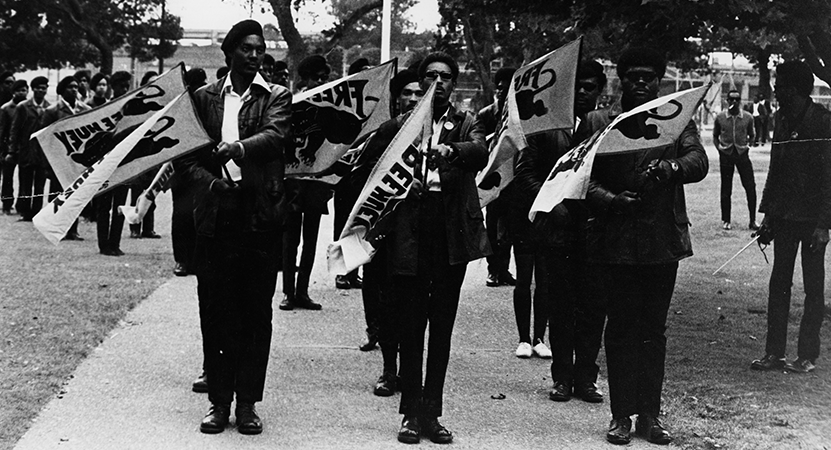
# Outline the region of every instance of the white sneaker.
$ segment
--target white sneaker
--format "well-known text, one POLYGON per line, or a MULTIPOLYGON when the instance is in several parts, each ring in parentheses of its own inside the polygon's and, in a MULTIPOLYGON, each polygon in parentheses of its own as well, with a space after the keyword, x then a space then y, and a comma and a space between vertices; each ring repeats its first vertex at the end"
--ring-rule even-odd
POLYGON ((531 344, 527 342, 520 342, 516 350, 515 355, 520 358, 529 358, 532 356, 533 352, 531 344))
POLYGON ((537 344, 533 346, 533 353, 539 357, 545 359, 552 359, 552 353, 550 349, 540 340, 536 340, 537 344))

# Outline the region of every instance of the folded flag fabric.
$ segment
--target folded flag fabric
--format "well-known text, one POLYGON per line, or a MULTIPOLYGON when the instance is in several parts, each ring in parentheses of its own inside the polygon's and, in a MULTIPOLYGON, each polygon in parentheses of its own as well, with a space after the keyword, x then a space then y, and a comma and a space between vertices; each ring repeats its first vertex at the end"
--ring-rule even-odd
POLYGON ((375 253, 378 242, 384 237, 379 232, 379 225, 392 214, 398 199, 405 199, 415 177, 415 169, 421 155, 429 145, 432 132, 432 109, 436 83, 434 82, 407 119, 402 127, 392 140, 373 169, 352 210, 345 226, 340 235, 340 239, 329 246, 327 253, 328 266, 330 273, 345 274, 370 261, 375 253))

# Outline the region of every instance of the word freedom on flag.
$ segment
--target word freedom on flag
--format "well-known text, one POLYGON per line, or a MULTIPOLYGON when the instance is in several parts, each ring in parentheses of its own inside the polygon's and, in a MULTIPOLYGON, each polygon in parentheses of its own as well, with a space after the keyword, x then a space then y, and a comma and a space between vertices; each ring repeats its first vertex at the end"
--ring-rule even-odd
POLYGON ((293 99, 292 112, 292 131, 294 135, 294 152, 286 154, 286 176, 318 175, 330 168, 348 151, 354 142, 377 128, 383 123, 390 119, 390 98, 389 83, 398 66, 395 59, 384 64, 322 85, 295 95, 293 99))

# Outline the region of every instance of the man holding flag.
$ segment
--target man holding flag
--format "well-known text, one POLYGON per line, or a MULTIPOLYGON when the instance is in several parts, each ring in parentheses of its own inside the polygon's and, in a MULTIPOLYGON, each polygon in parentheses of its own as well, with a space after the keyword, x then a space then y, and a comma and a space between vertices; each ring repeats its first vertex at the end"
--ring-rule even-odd
MULTIPOLYGON (((414 166, 413 173, 407 176, 407 194, 384 219, 384 243, 390 277, 390 300, 393 304, 400 336, 400 388, 402 393, 399 411, 404 417, 397 438, 402 443, 418 443, 422 434, 437 443, 450 443, 454 436, 437 420, 442 414, 444 380, 449 359, 451 338, 467 263, 490 254, 475 182, 475 174, 485 166, 488 157, 483 126, 473 115, 457 111, 449 102, 459 71, 457 63, 448 54, 437 52, 427 56, 418 68, 418 76, 423 90, 428 91, 422 102, 432 100, 432 111, 422 115, 427 122, 415 125, 424 130, 422 147, 430 150, 419 154, 411 139, 404 143, 406 163, 414 166), (426 374, 422 379, 424 338, 429 321, 429 337, 426 374)), ((367 145, 364 156, 371 160, 373 154, 384 153, 379 162, 379 168, 390 157, 403 157, 390 154, 399 141, 398 131, 406 131, 411 121, 403 122, 397 118, 383 124, 367 145), (384 150, 391 141, 390 150, 384 150)), ((374 170, 364 191, 372 188, 376 174, 374 170)), ((410 115, 422 114, 422 103, 410 115)))
POLYGON ((254 20, 245 20, 232 27, 222 45, 229 74, 216 82, 200 89, 194 95, 196 110, 209 136, 219 144, 207 147, 182 160, 176 168, 183 182, 191 183, 195 191, 194 214, 198 236, 195 257, 205 362, 211 406, 199 429, 204 433, 220 433, 229 423, 230 405, 236 395, 236 427, 241 434, 258 434, 262 432, 262 422, 255 410, 254 403, 262 400, 272 332, 272 313, 271 302, 275 289, 280 253, 284 164, 284 150, 291 150, 290 127, 291 94, 285 87, 268 84, 258 72, 266 49, 261 25, 254 20))
MULTIPOLYGON (((594 164, 587 196, 594 217, 589 226, 587 241, 588 262, 600 264, 599 273, 605 273, 602 282, 608 302, 608 319, 605 338, 612 418, 606 439, 613 444, 630 443, 631 416, 637 414, 636 432, 650 442, 665 445, 673 439, 659 419, 666 347, 666 319, 674 288, 679 261, 692 255, 683 184, 700 181, 708 172, 708 160, 694 123, 690 120, 679 138, 672 144, 630 151, 621 147, 607 156, 600 154, 594 164)), ((661 79, 666 69, 665 59, 652 49, 633 48, 624 52, 618 61, 617 70, 622 89, 621 108, 625 112, 657 98, 661 79)), ((650 134, 654 129, 644 122, 645 112, 626 123, 620 122, 622 132, 633 141, 639 137, 649 140, 657 137, 650 134)), ((606 128, 614 118, 613 109, 591 112, 586 119, 590 133, 606 128)))

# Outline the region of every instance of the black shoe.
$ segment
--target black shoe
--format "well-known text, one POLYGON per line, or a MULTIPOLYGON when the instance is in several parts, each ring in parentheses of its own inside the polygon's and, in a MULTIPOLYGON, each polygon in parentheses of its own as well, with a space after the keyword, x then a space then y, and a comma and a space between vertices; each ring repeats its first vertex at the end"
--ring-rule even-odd
POLYGON ((500 274, 498 278, 500 286, 501 285, 515 286, 516 285, 516 281, 514 277, 509 271, 506 271, 501 274, 500 274))
POLYGON ((373 350, 377 347, 378 342, 378 338, 376 334, 367 333, 367 342, 363 344, 359 347, 359 350, 365 352, 373 350))
POLYGON ((784 357, 778 357, 774 355, 768 354, 763 357, 763 358, 752 361, 751 366, 751 370, 760 370, 764 371, 784 369, 786 361, 784 357))
POLYGON ((362 280, 357 274, 349 278, 349 283, 351 288, 356 289, 361 289, 363 285, 362 280))
POLYGON ((591 381, 587 383, 582 383, 574 387, 573 396, 580 398, 584 401, 590 403, 603 403, 603 395, 598 389, 597 385, 591 381))
POLYGON ((289 311, 294 309, 294 297, 290 295, 286 294, 285 294, 283 299, 279 305, 279 309, 282 310, 289 311))
POLYGON ((422 434, 433 442, 439 444, 443 444, 450 443, 453 438, 453 434, 442 425, 438 421, 437 417, 427 417, 420 421, 422 434))
POLYGON ((650 415, 641 414, 638 417, 636 424, 636 434, 643 437, 650 443, 661 445, 666 445, 672 442, 673 438, 669 432, 664 427, 658 418, 650 415))
POLYGON ((402 424, 397 436, 399 442, 411 444, 419 443, 420 439, 420 426, 417 417, 413 416, 407 416, 405 415, 402 421, 402 424))
POLYGON ((101 254, 109 256, 116 256, 116 257, 124 255, 124 253, 119 249, 104 249, 100 250, 101 254))
POLYGON ((207 393, 209 390, 208 384, 208 380, 206 374, 203 369, 203 371, 201 374, 192 384, 192 391, 198 393, 207 393))
POLYGON ((299 294, 294 297, 293 303, 294 307, 310 310, 321 310, 322 306, 311 299, 308 294, 299 294))
POLYGON ((26 216, 22 216, 22 217, 18 219, 18 222, 32 222, 32 217, 26 216))
POLYGON ((200 426, 200 432, 208 434, 214 434, 223 432, 228 425, 230 414, 230 405, 226 405, 212 404, 207 414, 203 419, 200 426))
POLYGON ((631 430, 632 422, 629 417, 623 417, 625 418, 614 419, 610 422, 609 429, 606 436, 607 441, 616 445, 627 445, 631 440, 631 430))
POLYGON ((130 234, 130 238, 133 239, 137 239, 141 238, 141 234, 139 231, 135 230, 131 230, 130 234))
POLYGON ((256 411, 253 403, 242 403, 238 402, 235 410, 236 424, 239 433, 247 435, 254 435, 262 433, 263 429, 263 425, 261 420, 256 411))
POLYGON ((84 237, 83 239, 77 232, 71 232, 73 233, 69 233, 62 238, 62 240, 69 241, 84 241, 84 237))
POLYGON ((160 239, 162 236, 153 231, 148 231, 150 232, 145 232, 141 234, 142 239, 143 238, 152 239, 160 239))
POLYGON ((174 275, 176 276, 183 277, 189 275, 189 273, 186 267, 181 263, 176 263, 176 265, 173 270, 174 275))
POLYGON ((758 224, 754 221, 750 221, 748 227, 748 229, 754 231, 758 231, 760 228, 758 224))
POLYGON ((496 287, 500 285, 499 279, 498 275, 490 273, 487 275, 486 286, 491 287, 496 287))
POLYGON ((351 284, 348 279, 346 275, 337 275, 336 277, 335 284, 337 289, 349 289, 351 288, 351 284))
POLYGON ((386 397, 393 396, 396 390, 397 386, 397 377, 394 373, 385 372, 379 378, 375 386, 373 393, 377 396, 386 397))
POLYGON ((566 402, 570 400, 572 391, 571 386, 566 383, 561 382, 557 381, 559 382, 555 382, 552 390, 549 394, 549 398, 554 401, 561 402, 566 402))
POLYGON ((792 362, 787 363, 785 366, 785 370, 795 373, 808 373, 813 372, 816 368, 814 361, 808 359, 802 358, 798 358, 792 362))

